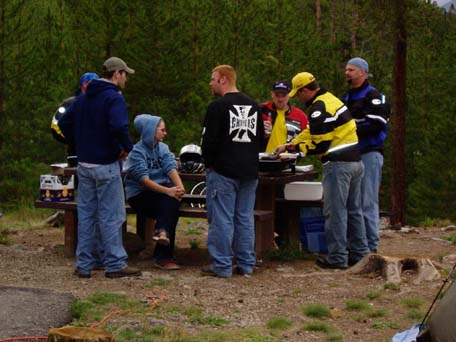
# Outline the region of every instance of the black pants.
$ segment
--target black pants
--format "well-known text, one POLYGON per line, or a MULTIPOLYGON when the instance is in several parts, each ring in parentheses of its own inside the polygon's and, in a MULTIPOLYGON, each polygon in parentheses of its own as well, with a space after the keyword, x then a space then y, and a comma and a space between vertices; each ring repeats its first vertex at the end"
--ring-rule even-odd
POLYGON ((128 199, 128 203, 137 213, 156 220, 155 231, 165 231, 168 235, 170 242, 169 246, 157 245, 154 256, 159 263, 173 260, 173 256, 175 241, 175 234, 177 222, 179 217, 178 213, 180 202, 174 198, 168 196, 164 194, 151 191, 145 191, 137 195, 128 199))

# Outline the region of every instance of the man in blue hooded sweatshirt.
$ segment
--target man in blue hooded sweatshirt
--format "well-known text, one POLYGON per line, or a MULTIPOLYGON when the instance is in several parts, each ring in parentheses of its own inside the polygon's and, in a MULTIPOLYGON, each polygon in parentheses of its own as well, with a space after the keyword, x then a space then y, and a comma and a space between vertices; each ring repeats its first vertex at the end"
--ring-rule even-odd
POLYGON ((105 270, 105 277, 114 278, 141 275, 140 269, 128 267, 126 263, 127 255, 122 243, 122 225, 126 218, 125 209, 125 201, 121 173, 121 160, 125 159, 132 147, 128 129, 129 122, 125 99, 118 91, 124 89, 128 74, 133 74, 134 70, 128 67, 124 61, 116 57, 111 57, 103 63, 103 78, 94 80, 87 87, 86 94, 80 96, 58 123, 60 129, 68 141, 75 144, 78 163, 78 242, 76 254, 76 269, 79 276, 85 278, 90 278, 95 261, 92 254, 96 240, 96 228, 98 223, 100 233, 101 245, 105 253, 103 262, 105 270))
MULTIPOLYGON (((136 144, 128 157, 126 164, 126 175, 125 182, 126 194, 129 204, 139 213, 156 220, 154 239, 158 242, 154 253, 156 267, 167 270, 175 270, 180 268, 176 263, 173 257, 176 227, 179 216, 178 212, 181 199, 185 192, 184 186, 177 171, 177 165, 174 154, 170 152, 169 148, 163 141, 167 134, 164 121, 160 117, 147 114, 137 115, 134 121, 135 128, 141 136, 141 140, 136 144)), ((155 244, 148 249, 146 238, 146 252, 142 256, 146 258, 153 255, 155 244)), ((145 234, 151 235, 152 231, 145 234)))

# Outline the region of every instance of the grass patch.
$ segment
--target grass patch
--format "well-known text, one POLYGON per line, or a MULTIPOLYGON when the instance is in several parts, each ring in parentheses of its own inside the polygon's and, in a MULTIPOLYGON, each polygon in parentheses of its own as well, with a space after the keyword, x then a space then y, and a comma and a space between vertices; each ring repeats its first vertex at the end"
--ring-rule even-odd
POLYGON ((6 231, 0 231, 0 245, 7 245, 12 244, 13 240, 14 239, 11 239, 9 235, 9 231, 5 230, 6 231))
POLYGON ((267 255, 268 259, 276 261, 284 261, 305 260, 312 260, 316 258, 313 254, 303 251, 296 247, 286 246, 288 247, 281 248, 277 250, 270 251, 267 255))
POLYGON ((351 311, 367 311, 371 308, 368 302, 360 300, 348 300, 346 303, 346 308, 351 311))
POLYGON ((200 242, 196 240, 193 239, 189 241, 189 243, 190 249, 195 250, 195 249, 199 249, 200 245, 200 242))
POLYGON ((171 284, 172 282, 172 280, 171 279, 161 278, 155 278, 143 287, 147 288, 146 289, 157 287, 166 286, 171 284))
POLYGON ((383 321, 380 321, 372 323, 371 327, 374 329, 399 329, 400 327, 399 323, 395 322, 383 321))
POLYGON ((366 295, 367 298, 371 300, 376 299, 382 296, 384 294, 380 291, 369 291, 366 295))
POLYGON ((386 316, 387 312, 387 310, 385 309, 372 309, 367 312, 367 316, 373 318, 383 317, 386 316))
POLYGON ((421 223, 420 224, 421 226, 426 227, 443 227, 448 226, 452 224, 451 220, 448 219, 434 218, 425 217, 421 223))
POLYGON ((292 324, 292 322, 286 318, 282 317, 277 317, 270 319, 267 323, 267 327, 272 330, 285 330, 289 328, 292 324))
POLYGON ((81 321, 77 324, 84 325, 91 322, 100 321, 109 311, 116 309, 129 309, 135 312, 142 312, 146 310, 145 304, 129 299, 126 295, 113 293, 96 293, 85 299, 75 301, 72 305, 72 314, 75 319, 81 321))
POLYGON ((333 331, 333 329, 329 324, 322 322, 311 322, 309 323, 305 323, 303 328, 307 331, 320 332, 322 332, 329 333, 333 331))
POLYGON ((456 245, 456 234, 452 234, 452 235, 444 237, 444 239, 445 239, 449 241, 454 245, 456 245))
POLYGON ((416 297, 407 297, 400 300, 400 304, 405 307, 412 309, 416 309, 420 308, 423 304, 425 302, 421 299, 416 297))
POLYGON ((195 228, 191 227, 190 227, 183 231, 184 236, 185 235, 203 235, 203 231, 200 229, 195 228))
POLYGON ((387 290, 392 290, 396 291, 400 290, 400 284, 398 284, 390 282, 386 282, 384 285, 384 289, 387 290))
POLYGON ((344 340, 343 335, 337 332, 329 332, 326 338, 326 342, 343 342, 344 340))
POLYGON ((159 306, 157 312, 158 315, 166 318, 171 317, 177 318, 182 315, 189 323, 197 325, 206 325, 213 326, 217 327, 225 325, 230 322, 222 318, 213 316, 205 316, 202 309, 198 307, 191 307, 169 306, 159 306))
POLYGON ((327 306, 318 304, 312 304, 304 307, 303 308, 303 312, 306 316, 316 318, 325 318, 329 317, 330 311, 330 310, 327 306))
POLYGON ((413 320, 422 320, 424 316, 424 313, 416 310, 412 310, 406 313, 406 317, 413 320))

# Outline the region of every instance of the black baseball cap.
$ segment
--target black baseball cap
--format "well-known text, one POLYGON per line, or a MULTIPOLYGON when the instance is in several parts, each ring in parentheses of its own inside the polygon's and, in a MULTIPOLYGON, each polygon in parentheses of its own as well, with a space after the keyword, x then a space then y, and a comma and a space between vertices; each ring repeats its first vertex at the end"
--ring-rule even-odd
POLYGON ((277 81, 273 84, 272 89, 272 91, 276 93, 284 93, 288 94, 290 90, 290 87, 288 83, 284 81, 277 81))

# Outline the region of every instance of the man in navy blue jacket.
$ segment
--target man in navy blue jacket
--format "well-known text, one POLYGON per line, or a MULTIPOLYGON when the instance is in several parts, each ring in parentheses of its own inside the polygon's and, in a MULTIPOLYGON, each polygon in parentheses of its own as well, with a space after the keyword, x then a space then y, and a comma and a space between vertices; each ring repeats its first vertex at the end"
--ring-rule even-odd
POLYGON ((387 125, 389 118, 390 109, 384 95, 380 92, 368 82, 369 72, 368 62, 358 56, 348 61, 345 71, 346 79, 351 88, 344 96, 342 100, 347 106, 356 122, 359 142, 359 146, 364 167, 364 174, 361 188, 362 206, 364 219, 365 223, 368 246, 371 252, 377 252, 379 237, 379 190, 381 181, 383 161, 384 145, 387 135, 387 125))
POLYGON ((128 67, 124 61, 116 57, 111 57, 103 63, 103 78, 92 81, 87 88, 86 93, 78 98, 65 115, 59 120, 58 124, 68 142, 76 144, 76 151, 78 162, 78 244, 76 254, 76 269, 79 277, 90 278, 95 261, 92 254, 95 244, 95 234, 97 223, 100 228, 101 246, 105 252, 103 262, 105 270, 105 277, 112 278, 141 275, 140 270, 128 267, 126 263, 127 255, 122 242, 122 225, 125 220, 125 201, 121 173, 121 161, 125 159, 132 147, 128 129, 129 123, 125 99, 119 92, 126 87, 127 74, 133 74, 134 70, 128 67))

